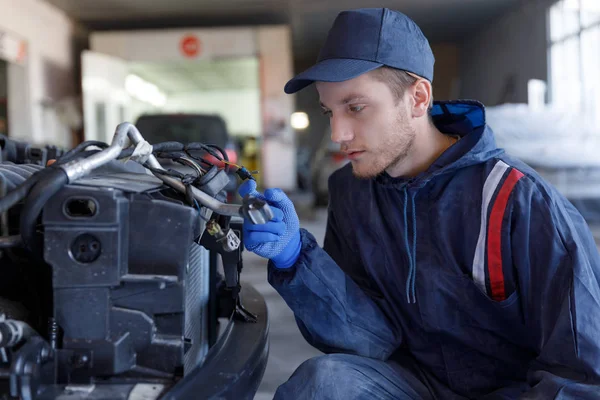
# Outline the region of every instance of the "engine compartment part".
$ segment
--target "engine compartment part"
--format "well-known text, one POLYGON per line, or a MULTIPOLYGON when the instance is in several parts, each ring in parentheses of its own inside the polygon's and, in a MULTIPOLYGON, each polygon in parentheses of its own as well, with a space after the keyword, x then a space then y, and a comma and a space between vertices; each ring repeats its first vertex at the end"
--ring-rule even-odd
POLYGON ((205 144, 184 145, 177 143, 149 144, 132 124, 119 124, 111 145, 89 141, 61 155, 52 166, 19 164, 16 158, 0 163, 0 390, 0 398, 29 400, 86 399, 147 399, 252 398, 264 373, 268 352, 268 323, 265 302, 255 290, 241 286, 243 240, 240 216, 251 214, 256 223, 272 218, 272 209, 257 199, 244 199, 243 204, 227 204, 224 197, 225 172, 190 153, 187 149, 208 147, 217 158, 220 150, 205 144), (158 154, 180 164, 180 169, 172 169, 158 154), (218 258, 223 266, 224 278, 217 271, 218 258))
POLYGON ((16 345, 23 340, 28 338, 35 334, 32 328, 27 324, 22 321, 17 320, 5 319, 5 315, 0 315, 0 348, 11 347, 16 345))
MULTIPOLYGON (((193 208, 157 197, 149 198, 148 194, 130 194, 117 190, 67 186, 48 201, 43 211, 44 241, 44 258, 53 271, 52 287, 56 322, 62 329, 62 350, 73 356, 87 354, 95 363, 78 368, 75 383, 88 383, 91 377, 117 374, 141 368, 149 375, 174 376, 177 367, 183 365, 186 352, 186 339, 201 338, 203 326, 185 335, 186 295, 195 295, 198 304, 207 304, 207 299, 200 296, 208 291, 208 260, 194 255, 198 246, 193 242, 198 233, 198 212, 193 208), (75 199, 89 199, 97 208, 95 215, 73 217, 66 213, 66 206, 75 199), (206 285, 197 289, 194 285, 206 285), (157 226, 157 221, 165 221, 157 226)), ((206 309, 196 308, 195 315, 199 320, 206 318, 206 309)), ((198 348, 194 358, 201 360, 208 348, 198 348)))

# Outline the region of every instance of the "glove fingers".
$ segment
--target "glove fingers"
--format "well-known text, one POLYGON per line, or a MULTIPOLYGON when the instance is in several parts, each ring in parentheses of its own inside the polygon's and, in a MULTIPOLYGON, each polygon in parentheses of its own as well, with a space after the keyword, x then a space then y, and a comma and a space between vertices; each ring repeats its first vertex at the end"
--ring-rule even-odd
POLYGON ((255 182, 246 182, 238 189, 241 196, 254 196, 270 204, 274 215, 270 221, 264 224, 253 225, 249 220, 245 220, 243 226, 245 247, 260 256, 271 259, 282 267, 286 267, 291 259, 296 259, 300 248, 299 241, 299 223, 293 202, 288 197, 281 189, 267 189, 264 194, 257 193, 255 182))
POLYGON ((245 227, 246 232, 265 232, 272 233, 278 235, 283 235, 287 225, 283 222, 275 222, 271 221, 265 224, 254 224, 248 223, 245 227))
POLYGON ((280 189, 276 188, 272 188, 274 189, 268 189, 264 192, 264 196, 267 201, 271 202, 276 203, 276 204, 286 200, 289 200, 285 193, 280 189))
POLYGON ((284 215, 283 211, 277 208, 273 207, 271 207, 272 212, 273 210, 274 217, 269 221, 273 221, 278 222, 283 221, 284 215))
POLYGON ((247 180, 241 184, 238 189, 238 193, 242 198, 248 195, 252 196, 257 197, 261 194, 260 193, 256 191, 256 182, 253 180, 247 180))
POLYGON ((245 246, 250 247, 254 247, 263 244, 267 242, 276 242, 280 240, 280 236, 272 233, 266 232, 248 232, 244 239, 245 246))

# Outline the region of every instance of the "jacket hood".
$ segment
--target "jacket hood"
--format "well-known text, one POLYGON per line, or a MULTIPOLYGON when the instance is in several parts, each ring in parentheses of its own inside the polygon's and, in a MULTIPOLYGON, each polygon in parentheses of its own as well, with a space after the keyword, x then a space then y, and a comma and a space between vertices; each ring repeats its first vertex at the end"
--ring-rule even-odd
POLYGON ((458 135, 462 138, 446 151, 425 171, 413 178, 398 177, 394 178, 390 176, 385 172, 376 178, 377 182, 384 185, 399 186, 405 185, 422 187, 430 180, 436 176, 484 162, 503 153, 503 150, 497 148, 492 130, 486 125, 485 114, 485 107, 479 102, 472 100, 458 100, 454 101, 435 101, 431 113, 434 124, 443 134, 458 135))

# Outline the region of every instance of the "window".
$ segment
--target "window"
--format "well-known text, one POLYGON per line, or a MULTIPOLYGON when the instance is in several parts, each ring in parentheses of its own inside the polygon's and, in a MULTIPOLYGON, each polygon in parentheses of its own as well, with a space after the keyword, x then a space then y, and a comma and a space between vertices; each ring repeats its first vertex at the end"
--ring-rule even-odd
POLYGON ((562 108, 582 113, 587 116, 594 122, 600 124, 600 0, 559 0, 549 9, 549 51, 550 73, 550 89, 551 103, 562 108))

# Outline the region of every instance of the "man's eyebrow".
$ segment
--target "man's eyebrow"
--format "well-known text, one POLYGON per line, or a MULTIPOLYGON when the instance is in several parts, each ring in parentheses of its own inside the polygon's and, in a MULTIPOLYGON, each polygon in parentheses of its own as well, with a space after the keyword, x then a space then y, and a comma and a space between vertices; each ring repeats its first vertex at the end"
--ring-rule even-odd
MULTIPOLYGON (((341 104, 348 104, 355 101, 363 100, 367 100, 369 98, 363 95, 351 94, 347 96, 341 101, 341 104)), ((323 108, 329 108, 322 102, 320 102, 320 106, 323 108)))
POLYGON ((362 100, 366 100, 367 98, 366 96, 362 95, 355 94, 351 94, 347 96, 342 100, 342 104, 347 104, 355 101, 362 100))

